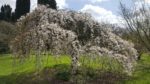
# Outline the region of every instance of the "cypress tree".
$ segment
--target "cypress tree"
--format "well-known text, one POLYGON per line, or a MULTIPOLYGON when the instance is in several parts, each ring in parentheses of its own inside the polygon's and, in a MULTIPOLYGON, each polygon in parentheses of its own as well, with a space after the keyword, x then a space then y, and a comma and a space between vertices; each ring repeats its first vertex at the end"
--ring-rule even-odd
POLYGON ((57 10, 57 4, 55 0, 38 0, 38 4, 47 5, 49 6, 47 7, 57 10))
POLYGON ((11 17, 12 7, 11 9, 10 5, 3 5, 1 8, 0 19, 3 20, 7 21, 11 21, 11 17))
POLYGON ((2 12, 4 12, 4 6, 2 4, 1 11, 2 12))
POLYGON ((15 22, 15 12, 12 12, 11 17, 11 21, 14 22, 15 22))
POLYGON ((0 11, 0 20, 2 20, 2 15, 0 11))
POLYGON ((4 18, 4 8, 5 7, 1 6, 1 11, 0 16, 0 20, 3 20, 4 18))
POLYGON ((49 5, 50 3, 49 7, 53 9, 57 9, 57 5, 55 0, 49 0, 49 5))
POLYGON ((30 0, 17 0, 16 3, 15 15, 16 19, 19 19, 22 15, 26 15, 30 10, 30 0))

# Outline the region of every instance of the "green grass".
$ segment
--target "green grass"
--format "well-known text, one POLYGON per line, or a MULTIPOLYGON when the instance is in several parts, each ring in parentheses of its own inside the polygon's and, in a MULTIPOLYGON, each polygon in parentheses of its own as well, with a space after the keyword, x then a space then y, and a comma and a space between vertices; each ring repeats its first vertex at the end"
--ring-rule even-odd
POLYGON ((150 55, 146 54, 143 54, 141 58, 141 60, 139 60, 134 73, 133 72, 133 76, 130 80, 126 81, 126 84, 150 84, 150 55))
MULTIPOLYGON (((0 76, 5 76, 10 75, 14 73, 18 73, 17 74, 25 72, 27 73, 28 72, 32 72, 36 70, 37 70, 36 63, 36 58, 33 56, 29 58, 23 60, 19 59, 13 59, 11 55, 9 54, 7 55, 1 55, 0 58, 0 76)), ((46 56, 42 58, 41 67, 42 65, 41 69, 43 69, 45 67, 52 67, 59 64, 66 64, 70 65, 71 62, 70 57, 66 56, 62 56, 57 59, 55 58, 57 57, 51 56, 46 56)))
MULTIPOLYGON (((70 80, 70 71, 69 73, 71 62, 71 58, 68 56, 61 56, 57 58, 53 56, 46 56, 42 57, 42 63, 40 68, 40 72, 38 72, 40 75, 40 79, 37 75, 36 59, 35 56, 31 56, 30 58, 24 59, 20 61, 20 59, 18 59, 14 60, 10 54, 0 55, 0 84, 49 84, 50 80, 54 81, 54 80, 62 82, 63 81, 61 80, 66 81, 70 80), (47 78, 51 78, 52 79, 47 79, 47 78), (25 81, 24 83, 21 81, 25 81), (38 82, 38 83, 35 82, 39 81, 38 82)), ((122 70, 122 68, 118 62, 116 60, 105 57, 95 58, 92 59, 88 57, 84 56, 80 58, 80 62, 81 64, 79 71, 79 75, 76 77, 81 80, 81 79, 85 78, 84 80, 88 81, 89 83, 92 82, 91 84, 95 84, 93 82, 97 81, 98 78, 104 78, 104 79, 99 81, 99 82, 107 80, 117 81, 122 76, 115 76, 120 74, 116 73, 115 72, 115 71, 122 70), (106 73, 101 73, 98 71, 102 69, 106 71, 106 73)), ((129 77, 129 80, 123 80, 121 84, 150 84, 150 79, 149 81, 150 75, 150 56, 146 54, 144 54, 141 59, 138 63, 132 77, 129 77)), ((56 83, 51 82, 54 84, 56 83)))
POLYGON ((118 70, 122 71, 123 68, 122 67, 120 63, 116 60, 107 56, 100 56, 92 57, 92 58, 88 56, 82 56, 79 60, 81 64, 81 67, 84 67, 82 66, 94 69, 100 69, 107 70, 111 71, 109 70, 114 71, 118 71, 118 70))
MULTIPOLYGON (((65 69, 69 67, 71 63, 71 60, 69 56, 61 56, 57 58, 53 56, 43 56, 41 59, 41 67, 37 67, 36 64, 37 63, 36 60, 35 56, 31 56, 30 58, 24 59, 13 59, 11 55, 10 54, 0 55, 0 84, 22 84, 22 81, 26 81, 24 84, 26 84, 28 79, 29 80, 29 84, 33 84, 32 83, 31 79, 36 79, 36 77, 31 78, 33 77, 32 76, 38 72, 39 73, 41 72, 39 71, 45 70, 48 66, 48 69, 52 68, 55 69, 53 68, 58 68, 58 66, 61 70, 64 69, 65 69), (62 68, 59 67, 60 64, 62 68), (29 78, 27 77, 30 76, 29 78), (27 80, 25 80, 26 78, 27 80)), ((51 74, 50 72, 49 75, 51 74)), ((37 80, 32 80, 35 81, 37 80)))

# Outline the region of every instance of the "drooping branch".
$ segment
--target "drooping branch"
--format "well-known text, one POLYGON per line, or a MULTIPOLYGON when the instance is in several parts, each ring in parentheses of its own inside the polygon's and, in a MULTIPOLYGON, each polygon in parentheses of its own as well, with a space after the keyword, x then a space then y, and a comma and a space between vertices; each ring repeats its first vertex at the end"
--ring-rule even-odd
MULTIPOLYGON (((27 56, 30 56, 30 51, 35 51, 35 54, 42 53, 43 51, 47 51, 50 52, 55 55, 65 54, 69 54, 72 58, 72 73, 75 74, 78 68, 79 62, 78 62, 80 54, 92 53, 93 51, 99 55, 100 56, 107 56, 105 55, 112 57, 116 59, 121 63, 122 63, 124 68, 126 72, 132 72, 134 64, 136 63, 137 55, 137 51, 133 48, 134 46, 133 44, 123 40, 119 37, 112 33, 109 29, 105 28, 99 23, 97 21, 93 20, 89 14, 81 13, 73 11, 61 10, 54 10, 47 8, 44 6, 40 6, 40 7, 33 11, 33 12, 26 16, 21 18, 18 23, 19 31, 22 27, 25 33, 19 33, 21 34, 16 37, 16 39, 12 44, 12 49, 15 51, 13 52, 19 54, 19 50, 22 48, 18 46, 22 46, 23 51, 25 50, 24 49, 28 51, 29 55, 27 56), (23 42, 19 39, 17 39, 18 38, 22 38, 23 42), (20 37, 24 34, 25 34, 25 37, 20 37), (16 45, 19 43, 21 45, 16 45)), ((23 54, 22 51, 21 54, 23 54)))

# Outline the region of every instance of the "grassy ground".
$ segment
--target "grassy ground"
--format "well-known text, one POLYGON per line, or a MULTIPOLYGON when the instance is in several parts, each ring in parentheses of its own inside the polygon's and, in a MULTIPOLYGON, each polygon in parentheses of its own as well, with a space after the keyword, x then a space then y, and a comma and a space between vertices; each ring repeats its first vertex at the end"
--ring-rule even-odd
MULTIPOLYGON (((14 60, 11 55, 7 54, 9 55, 0 55, 0 84, 27 84, 25 83, 27 82, 23 83, 19 81, 24 81, 25 79, 25 78, 31 81, 30 82, 29 84, 31 83, 32 84, 31 80, 29 79, 31 78, 26 78, 26 76, 31 76, 38 75, 35 73, 40 73, 41 70, 42 72, 47 68, 51 69, 52 68, 57 67, 58 65, 67 66, 62 68, 62 69, 64 68, 65 69, 69 67, 71 63, 70 57, 66 56, 62 56, 57 59, 56 57, 52 56, 47 56, 43 57, 41 61, 42 61, 40 65, 41 65, 41 67, 37 66, 36 58, 33 56, 29 58, 25 59, 16 59, 14 60)), ((35 78, 36 79, 34 76, 33 79, 35 78)), ((34 80, 32 81, 37 81, 35 80, 34 80)), ((36 82, 35 84, 37 84, 36 82)))
MULTIPOLYGON (((36 63, 38 63, 34 61, 36 60, 34 56, 24 60, 13 60, 11 56, 9 54, 7 55, 0 55, 0 84, 63 84, 70 84, 69 80, 70 80, 71 75, 70 74, 70 70, 71 60, 69 56, 62 56, 56 59, 56 57, 52 56, 50 56, 42 58, 42 65, 39 71, 37 71, 36 63)), ((139 62, 138 60, 138 64, 134 73, 133 76, 128 78, 130 80, 126 80, 125 82, 124 78, 126 78, 126 76, 118 74, 117 70, 115 69, 121 70, 120 65, 114 60, 106 58, 103 58, 92 60, 86 57, 81 58, 80 60, 82 67, 80 67, 79 72, 76 78, 80 80, 80 84, 100 84, 98 83, 107 84, 132 84, 150 84, 150 79, 149 81, 150 75, 150 55, 149 57, 146 53, 145 56, 144 54, 139 62), (100 73, 103 71, 105 71, 105 73, 100 73), (85 83, 85 81, 88 81, 88 83, 85 83), (121 79, 121 83, 120 81, 121 79)))
POLYGON ((126 84, 150 84, 150 55, 146 54, 143 54, 141 58, 142 59, 138 61, 138 64, 134 73, 133 72, 133 76, 130 80, 126 81, 126 84))
MULTIPOLYGON (((0 76, 5 76, 17 73, 18 74, 25 72, 32 72, 38 69, 35 68, 37 68, 36 65, 36 61, 35 57, 31 57, 23 60, 20 59, 14 60, 11 55, 7 54, 9 55, 1 55, 0 58, 0 76)), ((46 57, 43 57, 41 61, 45 61, 40 63, 42 63, 41 66, 42 64, 41 69, 42 69, 46 67, 53 67, 55 65, 61 64, 65 64, 69 65, 71 62, 70 58, 67 56, 63 56, 58 58, 60 59, 56 59, 56 57, 52 56, 47 56, 49 57, 44 56, 46 57)))

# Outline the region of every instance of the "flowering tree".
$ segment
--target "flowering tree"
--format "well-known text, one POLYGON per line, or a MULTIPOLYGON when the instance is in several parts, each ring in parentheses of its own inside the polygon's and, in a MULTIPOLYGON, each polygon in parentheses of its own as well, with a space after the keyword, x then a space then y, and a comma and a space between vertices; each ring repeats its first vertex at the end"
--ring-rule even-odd
POLYGON ((72 59, 72 73, 75 74, 78 68, 79 63, 78 60, 79 55, 84 54, 95 54, 101 56, 107 56, 105 55, 112 57, 116 59, 121 63, 122 63, 124 67, 126 72, 132 72, 133 67, 135 63, 135 61, 137 57, 137 53, 135 49, 133 48, 133 44, 123 40, 119 37, 114 34, 108 29, 107 29, 99 23, 92 18, 89 14, 72 11, 66 10, 55 10, 48 8, 44 6, 40 6, 35 10, 31 13, 26 16, 23 17, 17 22, 18 30, 20 33, 12 42, 12 43, 11 47, 15 55, 20 56, 27 57, 25 56, 30 56, 31 51, 35 53, 38 58, 40 57, 42 52, 47 51, 52 53, 56 55, 61 54, 67 54, 71 55, 72 59))

